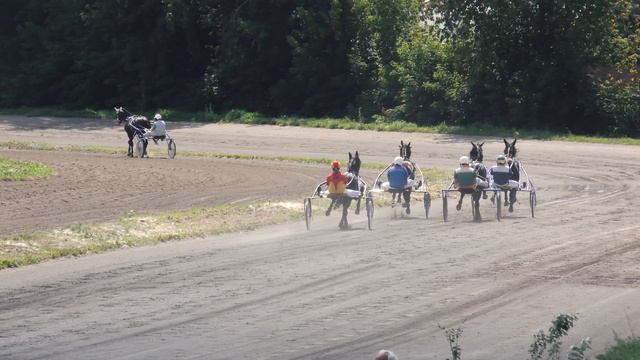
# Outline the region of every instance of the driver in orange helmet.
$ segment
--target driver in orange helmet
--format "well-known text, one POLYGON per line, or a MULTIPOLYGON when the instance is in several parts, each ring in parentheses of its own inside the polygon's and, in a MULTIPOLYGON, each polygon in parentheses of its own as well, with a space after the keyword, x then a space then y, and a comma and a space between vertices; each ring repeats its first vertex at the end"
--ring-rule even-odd
POLYGON ((340 172, 340 163, 338 160, 334 160, 331 164, 332 172, 327 175, 326 179, 326 183, 328 187, 329 194, 343 194, 346 188, 346 185, 348 181, 345 175, 340 172))

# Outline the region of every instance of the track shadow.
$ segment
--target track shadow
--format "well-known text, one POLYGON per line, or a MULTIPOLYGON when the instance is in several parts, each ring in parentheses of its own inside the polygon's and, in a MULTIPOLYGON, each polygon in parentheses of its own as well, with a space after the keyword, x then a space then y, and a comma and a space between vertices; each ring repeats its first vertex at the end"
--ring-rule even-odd
MULTIPOLYGON (((0 127, 12 131, 61 130, 79 130, 92 131, 114 129, 120 129, 124 127, 124 124, 118 124, 114 114, 114 119, 82 118, 54 117, 41 116, 0 115, 0 127)), ((166 120, 169 131, 178 129, 189 128, 199 128, 212 123, 174 121, 166 120)))

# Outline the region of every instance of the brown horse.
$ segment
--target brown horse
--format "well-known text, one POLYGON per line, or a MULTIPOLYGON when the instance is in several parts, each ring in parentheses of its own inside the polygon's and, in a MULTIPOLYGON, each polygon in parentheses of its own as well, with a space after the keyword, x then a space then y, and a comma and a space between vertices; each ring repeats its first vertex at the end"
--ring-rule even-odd
MULTIPOLYGON (((511 143, 503 138, 505 146, 503 153, 507 158, 507 162, 509 166, 511 177, 510 175, 511 180, 519 182, 520 178, 520 161, 516 160, 516 157, 518 150, 516 147, 517 137, 511 143)), ((513 212, 513 205, 516 201, 517 189, 512 189, 508 191, 509 195, 508 204, 507 201, 507 191, 505 191, 505 201, 504 205, 509 205, 509 212, 513 212)))
MULTIPOLYGON (((415 174, 416 168, 415 164, 411 158, 412 150, 411 146, 411 142, 405 143, 401 140, 399 147, 400 153, 400 157, 404 159, 402 166, 408 171, 409 175, 409 179, 415 180, 415 174)), ((412 187, 408 187, 401 190, 394 190, 390 191, 392 195, 392 202, 401 202, 401 195, 404 200, 404 205, 403 205, 406 209, 406 213, 410 215, 410 201, 411 197, 412 187)), ((422 184, 418 184, 416 188, 420 186, 422 184)))
MULTIPOLYGON (((133 138, 137 135, 143 135, 145 130, 151 128, 151 125, 149 121, 145 116, 132 114, 126 109, 122 107, 114 107, 119 126, 123 122, 125 122, 124 129, 128 137, 128 156, 133 158, 133 138)), ((146 149, 147 149, 148 141, 143 138, 143 157, 148 155, 146 149)))
MULTIPOLYGON (((359 186, 360 183, 359 178, 359 171, 361 166, 361 162, 358 151, 355 151, 355 155, 352 155, 351 152, 348 153, 349 157, 348 166, 346 175, 348 182, 346 185, 347 189, 361 191, 361 195, 364 189, 359 186)), ((339 229, 349 229, 349 225, 347 220, 348 210, 353 199, 353 198, 343 194, 331 198, 331 202, 325 214, 329 216, 332 209, 336 208, 341 205, 343 209, 341 219, 339 225, 339 229)), ((357 198, 357 203, 355 213, 359 214, 360 209, 361 197, 357 198)))

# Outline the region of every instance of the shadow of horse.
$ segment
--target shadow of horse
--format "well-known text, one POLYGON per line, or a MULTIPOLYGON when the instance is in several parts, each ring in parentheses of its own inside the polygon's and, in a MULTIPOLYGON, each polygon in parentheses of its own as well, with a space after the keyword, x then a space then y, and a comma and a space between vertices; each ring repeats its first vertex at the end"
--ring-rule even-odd
MULTIPOLYGON (((128 110, 122 107, 114 107, 119 125, 125 122, 124 129, 128 137, 128 152, 126 156, 133 157, 133 138, 137 135, 144 135, 144 129, 150 129, 151 127, 150 121, 144 116, 131 114, 128 110)), ((143 152, 142 157, 148 156, 147 153, 148 140, 143 139, 143 152)))
MULTIPOLYGON (((360 181, 359 173, 361 165, 361 162, 358 151, 355 151, 355 156, 348 152, 349 158, 347 172, 345 175, 347 180, 346 186, 346 190, 359 191, 360 195, 357 199, 355 214, 358 215, 360 211, 361 199, 364 188, 360 186, 360 181)), ((347 220, 348 210, 354 198, 351 197, 345 194, 329 194, 329 198, 331 198, 331 202, 325 214, 329 216, 332 210, 339 207, 341 204, 342 208, 342 215, 339 225, 339 229, 346 230, 350 228, 347 220)))

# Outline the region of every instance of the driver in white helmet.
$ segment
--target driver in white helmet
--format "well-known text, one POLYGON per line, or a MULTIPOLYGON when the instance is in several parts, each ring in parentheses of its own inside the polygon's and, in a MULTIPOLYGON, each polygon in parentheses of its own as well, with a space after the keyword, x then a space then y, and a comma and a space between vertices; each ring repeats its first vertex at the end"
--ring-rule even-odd
POLYGON ((477 174, 474 168, 469 166, 470 162, 468 156, 462 156, 459 160, 459 166, 454 172, 454 185, 456 189, 465 189, 474 190, 479 187, 480 188, 486 188, 488 185, 486 181, 482 179, 478 178, 477 174))
POLYGON ((402 157, 398 156, 394 160, 392 165, 387 172, 387 177, 388 181, 382 184, 382 189, 401 191, 405 203, 401 205, 406 208, 406 213, 410 215, 410 198, 411 188, 414 184, 414 180, 410 178, 411 172, 409 168, 411 164, 405 161, 402 157))
POLYGON ((166 135, 166 125, 160 114, 155 114, 154 121, 150 130, 145 133, 145 137, 153 140, 157 144, 157 140, 163 140, 166 135))

